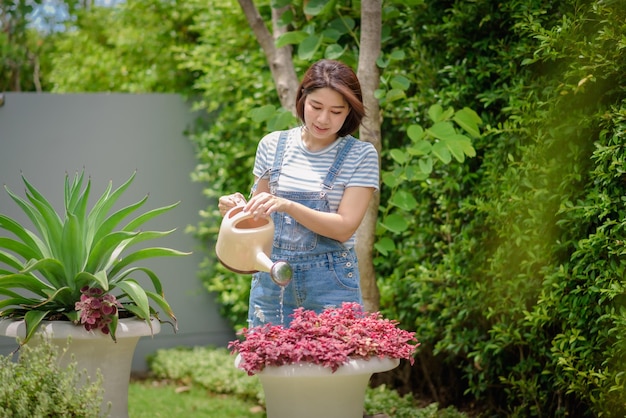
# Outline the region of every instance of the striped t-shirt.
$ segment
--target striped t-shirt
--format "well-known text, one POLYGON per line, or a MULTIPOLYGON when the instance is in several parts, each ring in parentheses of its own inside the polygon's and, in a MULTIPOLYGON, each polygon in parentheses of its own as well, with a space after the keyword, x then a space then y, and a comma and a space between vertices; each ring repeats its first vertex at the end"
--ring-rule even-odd
MULTIPOLYGON (((321 185, 339 150, 345 144, 346 138, 341 138, 322 150, 314 152, 309 151, 303 144, 301 134, 302 128, 298 127, 290 130, 288 134, 282 166, 278 182, 278 190, 284 192, 316 192, 321 190, 321 185)), ((377 152, 372 144, 357 140, 349 152, 344 162, 340 172, 335 179, 333 189, 327 193, 331 212, 337 212, 345 187, 369 187, 379 190, 379 166, 377 152)), ((270 179, 268 170, 272 167, 280 132, 276 131, 264 136, 258 145, 253 173, 256 177, 270 179)))

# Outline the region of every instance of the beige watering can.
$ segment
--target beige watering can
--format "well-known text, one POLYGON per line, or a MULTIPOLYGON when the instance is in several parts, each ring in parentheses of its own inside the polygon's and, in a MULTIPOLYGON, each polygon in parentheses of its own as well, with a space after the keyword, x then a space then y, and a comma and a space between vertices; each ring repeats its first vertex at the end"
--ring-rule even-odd
POLYGON ((289 263, 282 261, 273 262, 270 258, 274 233, 274 224, 270 216, 254 220, 254 215, 243 211, 244 206, 235 206, 226 213, 222 221, 219 231, 216 246, 216 254, 219 260, 226 268, 237 273, 249 274, 260 271, 269 272, 273 281, 280 286, 286 286, 291 280, 293 271, 289 263))

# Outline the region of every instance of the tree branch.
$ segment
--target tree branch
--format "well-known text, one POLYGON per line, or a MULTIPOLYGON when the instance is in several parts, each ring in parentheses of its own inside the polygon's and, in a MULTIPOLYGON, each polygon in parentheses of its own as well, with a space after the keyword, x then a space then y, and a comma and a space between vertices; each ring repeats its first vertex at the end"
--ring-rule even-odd
POLYGON ((296 91, 299 84, 293 63, 292 56, 292 48, 288 46, 276 48, 274 40, 287 31, 287 28, 278 24, 280 17, 287 8, 276 9, 272 9, 272 18, 273 34, 269 31, 252 0, 238 0, 249 24, 266 56, 281 105, 285 108, 288 109, 295 115, 295 101, 296 91))

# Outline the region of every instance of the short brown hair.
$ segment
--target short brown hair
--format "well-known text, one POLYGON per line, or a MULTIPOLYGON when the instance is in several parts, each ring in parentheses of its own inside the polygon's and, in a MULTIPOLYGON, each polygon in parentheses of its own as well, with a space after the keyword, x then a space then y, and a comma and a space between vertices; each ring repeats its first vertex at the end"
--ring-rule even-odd
POLYGON ((312 65, 306 72, 299 87, 296 97, 296 112, 301 121, 304 122, 304 105, 306 97, 312 92, 321 88, 329 88, 341 94, 349 105, 349 113, 342 127, 338 132, 338 136, 342 137, 355 132, 358 128, 362 120, 365 116, 365 110, 363 102, 360 83, 354 71, 348 66, 341 62, 333 60, 320 60, 312 65))

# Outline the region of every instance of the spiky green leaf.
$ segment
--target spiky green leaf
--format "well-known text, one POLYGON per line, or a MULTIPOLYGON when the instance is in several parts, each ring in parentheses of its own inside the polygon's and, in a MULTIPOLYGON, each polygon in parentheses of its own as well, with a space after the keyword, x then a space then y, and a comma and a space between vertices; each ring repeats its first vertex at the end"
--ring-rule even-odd
POLYGON ((182 256, 192 254, 189 252, 183 252, 169 248, 155 247, 153 248, 149 248, 141 249, 124 257, 124 258, 114 265, 109 274, 113 277, 124 268, 129 265, 140 260, 152 258, 172 256, 182 256))

